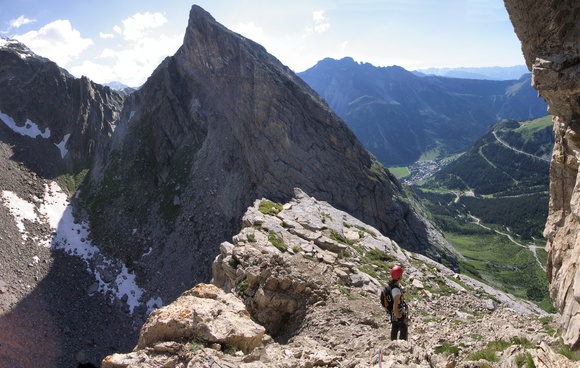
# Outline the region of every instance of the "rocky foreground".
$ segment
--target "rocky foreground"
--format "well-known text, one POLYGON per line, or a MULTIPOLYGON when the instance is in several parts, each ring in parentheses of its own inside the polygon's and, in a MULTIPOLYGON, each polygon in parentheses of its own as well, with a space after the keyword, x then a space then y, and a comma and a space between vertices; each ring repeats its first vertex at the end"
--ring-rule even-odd
POLYGON ((548 315, 532 304, 496 290, 464 275, 460 275, 425 257, 406 251, 371 227, 344 213, 297 190, 295 199, 283 206, 266 200, 256 201, 244 217, 244 227, 231 243, 221 243, 221 252, 214 262, 212 284, 200 284, 186 292, 173 303, 151 313, 141 332, 137 346, 131 353, 110 355, 103 360, 102 368, 143 367, 378 367, 379 350, 382 354, 382 367, 529 367, 533 363, 537 367, 580 367, 559 352, 566 351, 554 327, 557 316, 548 315), (377 293, 395 263, 405 268, 403 279, 411 318, 409 341, 389 341, 390 324, 378 301, 377 293))

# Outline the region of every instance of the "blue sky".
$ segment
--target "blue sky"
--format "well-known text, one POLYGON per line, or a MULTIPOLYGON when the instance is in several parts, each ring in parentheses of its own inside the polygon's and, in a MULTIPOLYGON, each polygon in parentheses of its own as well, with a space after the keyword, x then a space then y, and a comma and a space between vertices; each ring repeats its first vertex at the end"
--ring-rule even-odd
POLYGON ((325 57, 340 58, 347 56, 378 66, 400 65, 409 70, 433 67, 461 67, 510 66, 524 64, 520 43, 515 35, 502 0, 299 0, 289 1, 267 0, 205 0, 196 2, 180 0, 155 1, 151 0, 50 0, 3 0, 0 10, 0 36, 19 39, 37 53, 54 61, 77 77, 84 75, 97 82, 120 81, 130 86, 140 86, 165 57, 174 54, 182 42, 192 4, 200 5, 225 26, 261 44, 282 62, 296 72, 304 71, 325 57))

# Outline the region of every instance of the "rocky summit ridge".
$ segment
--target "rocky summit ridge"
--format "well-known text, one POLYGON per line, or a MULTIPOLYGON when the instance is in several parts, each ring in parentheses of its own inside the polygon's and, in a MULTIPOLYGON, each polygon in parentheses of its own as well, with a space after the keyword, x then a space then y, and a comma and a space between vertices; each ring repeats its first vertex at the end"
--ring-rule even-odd
POLYGON ((192 6, 182 48, 162 62, 140 89, 126 96, 84 78, 76 79, 47 59, 39 57, 15 41, 2 39, 0 46, 0 217, 3 225, 0 230, 0 328, 12 333, 0 336, 0 356, 12 366, 71 366, 77 363, 95 363, 113 351, 125 351, 134 344, 140 327, 151 310, 178 297, 183 291, 211 278, 211 262, 219 252, 219 244, 239 232, 245 211, 257 197, 285 203, 294 196, 294 186, 353 215, 396 241, 401 247, 454 263, 456 256, 440 233, 422 217, 420 210, 391 173, 366 151, 345 124, 312 89, 259 45, 225 28, 199 6, 192 6), (47 351, 35 350, 31 346, 45 346, 47 351))
POLYGON ((23 141, 18 142, 20 147, 26 147, 26 152, 16 152, 14 159, 24 163, 28 168, 44 177, 53 178, 66 173, 76 174, 92 165, 99 165, 95 160, 100 152, 104 152, 115 128, 124 100, 122 96, 108 87, 97 84, 85 77, 77 79, 51 61, 35 54, 24 45, 15 40, 0 38, 0 115, 4 123, 3 128, 10 126, 13 131, 30 138, 40 137, 32 144, 27 144, 23 141))
POLYGON ((161 281, 168 278, 184 280, 188 287, 209 277, 209 268, 192 265, 208 264, 218 252, 214 245, 230 237, 239 229, 244 211, 255 198, 266 197, 276 201, 288 201, 295 186, 371 224, 398 241, 405 247, 437 258, 448 254, 452 263, 455 257, 446 247, 446 243, 414 210, 397 180, 368 153, 340 118, 301 80, 259 45, 227 29, 200 7, 193 5, 182 47, 157 68, 141 89, 127 97, 108 151, 100 156, 101 167, 93 167, 80 199, 95 230, 95 239, 105 245, 105 251, 132 264, 148 285, 164 299, 174 299, 184 290, 180 283, 161 281), (141 257, 151 249, 151 257, 141 257))
MULTIPOLYGON (((429 258, 455 260, 442 237, 422 216, 395 178, 365 151, 349 129, 306 84, 257 44, 226 29, 201 8, 193 6, 183 46, 160 65, 140 90, 126 96, 84 78, 77 79, 14 41, 0 40, 0 151, 0 221, 0 359, 9 367, 64 366, 95 363, 106 354, 138 348, 127 355, 112 355, 102 363, 122 366, 151 364, 150 358, 168 366, 236 365, 261 366, 373 366, 378 347, 384 347, 384 364, 394 366, 513 366, 531 358, 537 366, 574 366, 556 353, 560 343, 549 322, 533 305, 523 303, 445 268, 429 258), (392 262, 400 262, 407 270, 409 297, 414 311, 410 342, 387 342, 388 326, 377 303, 376 290, 392 262), (274 203, 290 203, 277 213, 245 212, 257 198, 268 198, 274 203), (293 217, 291 209, 312 199, 313 216, 293 217), (181 297, 182 291, 213 277, 210 265, 217 255, 212 286, 199 286, 181 297), (138 336, 149 310, 178 297, 177 303, 153 313, 138 336), (62 217, 54 223, 49 210, 57 208, 62 217), (494 361, 469 360, 478 352, 494 361), (293 192, 299 186, 307 195, 293 192)), ((533 73, 533 82, 555 115, 556 147, 552 157, 550 214, 546 231, 550 254, 548 268, 552 298, 563 318, 556 318, 566 344, 578 348, 577 235, 577 128, 578 12, 573 2, 505 1, 533 73)))
POLYGON ((144 325, 137 344, 132 352, 107 356, 102 363, 102 368, 155 367, 378 367, 379 348, 382 353, 382 367, 520 367, 527 361, 533 361, 536 367, 574 367, 579 365, 558 353, 562 346, 551 317, 533 305, 449 269, 421 255, 401 249, 397 243, 369 225, 297 189, 294 198, 283 206, 265 199, 256 201, 245 213, 243 229, 228 242, 223 242, 214 263, 212 284, 199 284, 172 303, 153 312, 144 325), (400 263, 405 271, 403 282, 406 298, 410 305, 410 337, 408 341, 390 341, 390 324, 379 302, 377 293, 388 278, 390 267, 400 263))

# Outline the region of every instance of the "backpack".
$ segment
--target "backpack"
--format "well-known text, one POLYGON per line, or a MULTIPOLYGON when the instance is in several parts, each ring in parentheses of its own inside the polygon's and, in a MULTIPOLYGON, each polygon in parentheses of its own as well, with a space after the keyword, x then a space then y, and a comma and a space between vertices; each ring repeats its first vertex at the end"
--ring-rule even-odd
MULTIPOLYGON (((393 310, 394 299, 392 295, 392 288, 388 285, 386 285, 382 290, 380 294, 380 298, 381 304, 384 308, 386 308, 389 314, 391 314, 393 310)), ((394 286, 394 288, 399 288, 399 286, 394 286)))

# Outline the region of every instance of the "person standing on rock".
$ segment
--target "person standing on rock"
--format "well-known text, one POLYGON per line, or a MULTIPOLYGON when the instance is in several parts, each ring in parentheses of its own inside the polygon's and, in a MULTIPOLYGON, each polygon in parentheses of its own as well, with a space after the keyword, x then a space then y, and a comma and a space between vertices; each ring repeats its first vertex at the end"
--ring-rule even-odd
POLYGON ((395 340, 399 339, 403 340, 407 340, 408 336, 408 325, 407 306, 403 298, 404 292, 400 284, 400 280, 403 274, 403 270, 401 266, 397 265, 391 269, 391 278, 388 283, 393 301, 393 306, 391 316, 391 322, 392 326, 391 331, 391 340, 395 340))

